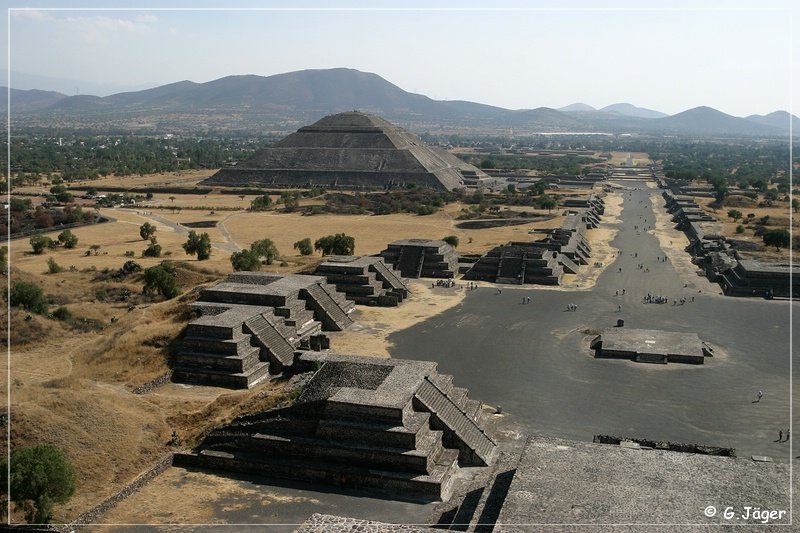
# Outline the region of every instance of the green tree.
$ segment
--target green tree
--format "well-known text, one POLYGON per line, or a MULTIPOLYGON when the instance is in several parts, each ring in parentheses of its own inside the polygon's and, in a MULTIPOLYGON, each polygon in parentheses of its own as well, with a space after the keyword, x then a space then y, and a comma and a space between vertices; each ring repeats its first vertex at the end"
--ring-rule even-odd
POLYGON ((65 454, 58 448, 50 444, 42 444, 28 448, 14 449, 11 454, 10 484, 10 499, 20 503, 25 512, 25 518, 28 523, 46 523, 51 519, 53 504, 66 502, 74 493, 75 485, 75 473, 65 454))
POLYGON ((32 248, 34 254, 42 254, 45 248, 50 246, 53 241, 48 237, 41 235, 35 235, 30 238, 29 242, 32 248))
POLYGON ((256 271, 260 270, 261 260, 254 251, 245 249, 238 252, 234 252, 231 256, 230 259, 232 266, 235 271, 256 271))
POLYGON ((539 197, 538 202, 539 207, 543 209, 547 209, 550 214, 552 209, 552 208, 556 207, 557 203, 555 199, 548 195, 544 194, 539 197))
POLYGON ((67 191, 66 187, 62 184, 51 186, 50 191, 55 197, 57 201, 64 203, 71 203, 74 199, 73 195, 67 191))
POLYGON ((454 248, 458 247, 459 243, 459 239, 458 236, 454 235, 445 236, 442 240, 453 247, 454 248))
POLYGON ((147 240, 155 234, 156 230, 156 226, 149 223, 150 222, 145 222, 140 228, 140 235, 143 240, 147 240))
POLYGON ((354 238, 343 233, 323 237, 317 240, 314 245, 314 250, 321 250, 323 255, 353 255, 355 247, 355 242, 354 238))
POLYGON ((164 260, 161 264, 144 270, 144 283, 143 294, 150 295, 155 293, 160 294, 168 299, 174 298, 180 294, 180 289, 177 283, 176 274, 171 262, 164 260))
POLYGON ((797 213, 800 208, 800 200, 796 198, 792 198, 791 202, 791 206, 794 213, 797 213))
POLYGON ((70 249, 74 248, 78 243, 78 237, 72 234, 70 230, 63 230, 58 236, 58 241, 63 244, 64 248, 70 249))
POLYGON ((496 168, 496 164, 494 160, 490 159, 483 159, 480 163, 480 168, 483 169, 492 169, 496 168))
POLYGON ((284 204, 286 212, 292 212, 298 209, 300 205, 299 200, 299 192, 294 192, 286 191, 281 194, 280 201, 284 204))
POLYGON ((187 255, 196 255, 198 260, 207 260, 210 256, 212 247, 208 233, 197 234, 193 229, 189 233, 187 242, 182 245, 187 255))
POLYGON ((735 229, 736 233, 739 234, 743 234, 745 231, 745 227, 741 224, 739 224, 735 229))
POLYGON ((736 221, 742 217, 743 213, 741 211, 734 209, 732 209, 727 212, 727 216, 731 218, 735 221, 736 221))
MULTIPOLYGON (((251 201, 250 209, 253 211, 260 211, 265 210, 272 204, 272 200, 269 195, 265 194, 265 195, 257 197, 251 201)), ((243 200, 244 198, 242 195, 241 197, 243 200)))
POLYGON ((294 249, 298 250, 301 255, 311 255, 313 252, 313 245, 310 238, 305 238, 301 240, 294 243, 294 249))
POLYGON ((41 287, 35 283, 20 281, 16 281, 11 284, 9 304, 13 307, 21 307, 29 311, 39 314, 43 314, 47 312, 48 302, 41 287))
POLYGON ((271 265, 274 259, 275 259, 279 256, 279 252, 275 245, 271 239, 263 239, 252 243, 251 244, 250 249, 264 264, 271 265))
POLYGON ((158 244, 155 235, 150 238, 150 243, 146 249, 141 253, 145 257, 160 257, 162 251, 162 247, 158 244))
POLYGON ((11 197, 10 202, 10 210, 13 212, 26 212, 32 208, 32 201, 29 199, 23 199, 16 197, 11 197))
POLYGON ((774 229, 765 231, 762 236, 763 241, 766 246, 775 246, 776 250, 780 250, 780 248, 789 246, 791 239, 790 232, 786 229, 774 229))
POLYGON ((8 270, 8 247, 3 245, 0 249, 0 273, 7 274, 8 270))

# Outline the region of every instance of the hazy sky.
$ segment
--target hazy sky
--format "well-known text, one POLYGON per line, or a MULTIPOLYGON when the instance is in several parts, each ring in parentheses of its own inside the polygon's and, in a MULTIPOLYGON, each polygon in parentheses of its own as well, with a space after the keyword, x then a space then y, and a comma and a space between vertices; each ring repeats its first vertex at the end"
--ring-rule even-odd
MULTIPOLYGON (((237 6, 290 6, 281 10, 157 10, 158 2, 138 1, 143 10, 106 10, 111 1, 74 4, 99 9, 50 10, 47 3, 28 0, 23 6, 43 9, 9 11, 9 52, 0 65, 12 70, 12 87, 32 78, 14 73, 72 80, 57 87, 71 95, 83 84, 82 92, 106 93, 149 87, 184 80, 203 82, 234 74, 269 75, 304 69, 346 67, 375 73, 404 89, 437 99, 466 100, 509 108, 559 107, 580 101, 599 108, 616 102, 626 102, 672 114, 704 104, 734 115, 763 114, 791 107, 793 64, 793 29, 791 1, 727 2, 725 8, 714 8, 711 2, 616 2, 613 9, 600 9, 598 2, 506 2, 507 9, 473 9, 487 2, 440 3, 442 10, 415 8, 413 2, 336 3, 357 8, 344 10, 294 9, 299 3, 239 2, 237 6), (385 9, 358 9, 359 5, 378 6, 385 9)), ((221 2, 174 2, 170 6, 217 7, 221 2)), ((35 78, 42 89, 56 89, 54 81, 35 78)))

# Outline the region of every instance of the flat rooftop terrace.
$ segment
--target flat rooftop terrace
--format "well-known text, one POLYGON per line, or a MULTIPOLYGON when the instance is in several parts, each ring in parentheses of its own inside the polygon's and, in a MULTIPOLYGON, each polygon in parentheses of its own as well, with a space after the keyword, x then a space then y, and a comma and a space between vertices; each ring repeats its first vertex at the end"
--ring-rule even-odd
POLYGON ((223 292, 257 294, 260 295, 286 296, 294 294, 301 289, 317 283, 322 283, 326 281, 324 277, 320 276, 304 275, 294 275, 282 277, 267 276, 263 277, 255 276, 240 277, 241 273, 237 273, 228 278, 236 281, 225 281, 207 290, 214 292, 223 292))
POLYGON ((394 359, 387 359, 321 352, 304 352, 299 359, 305 362, 321 362, 323 366, 308 384, 298 401, 316 401, 324 399, 328 401, 360 405, 402 409, 409 401, 425 378, 436 371, 437 364, 432 362, 394 359))

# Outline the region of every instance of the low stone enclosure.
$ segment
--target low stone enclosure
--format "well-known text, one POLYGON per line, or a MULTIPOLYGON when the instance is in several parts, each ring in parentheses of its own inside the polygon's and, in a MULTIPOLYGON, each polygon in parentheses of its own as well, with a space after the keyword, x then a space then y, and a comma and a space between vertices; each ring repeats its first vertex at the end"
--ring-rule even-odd
POLYGON ((591 253, 591 249, 585 236, 585 231, 599 225, 599 216, 604 210, 603 199, 592 197, 582 201, 590 207, 568 211, 559 229, 532 230, 534 234, 544 235, 543 238, 530 242, 511 242, 506 245, 495 247, 466 269, 463 280, 479 280, 509 284, 521 284, 560 285, 564 274, 577 274, 581 265, 588 264, 591 253))
POLYGON ((387 248, 380 253, 386 264, 399 271, 402 277, 415 279, 423 277, 432 278, 454 278, 458 271, 458 255, 452 246, 441 240, 417 239, 405 239, 391 242, 387 248))
POLYGON ((448 499, 454 475, 460 465, 488 466, 496 459, 497 443, 483 430, 481 403, 467 398, 467 390, 453 386, 452 376, 439 374, 434 362, 386 359, 307 351, 298 356, 292 372, 314 372, 292 405, 243 416, 215 430, 192 453, 176 454, 174 464, 300 480, 343 487, 382 491, 402 499, 419 500, 448 499))
POLYGON ((229 275, 226 281, 202 291, 199 299, 190 305, 203 315, 189 323, 173 362, 172 381, 237 388, 249 388, 272 374, 278 374, 294 364, 296 348, 319 349, 329 347, 329 341, 322 331, 341 331, 353 323, 349 315, 355 306, 349 301, 322 277, 302 275, 278 276, 255 272, 240 272, 229 275))
POLYGON ((604 328, 601 333, 590 342, 590 347, 595 353, 595 358, 615 358, 628 359, 638 362, 665 364, 669 362, 674 362, 696 364, 703 364, 705 356, 713 356, 713 349, 699 338, 696 333, 681 333, 657 330, 618 328, 604 328))
POLYGON ((328 256, 317 268, 313 274, 324 276, 329 284, 334 285, 337 291, 344 293, 348 299, 358 304, 385 306, 396 306, 409 296, 409 289, 402 279, 399 272, 389 265, 380 257, 358 256, 328 256))
POLYGON ((720 234, 719 223, 710 215, 702 211, 691 197, 676 195, 667 190, 663 192, 668 212, 674 214, 673 218, 679 229, 685 232, 690 241, 687 251, 693 255, 693 262, 703 268, 709 280, 720 284, 724 294, 731 296, 746 296, 794 298, 800 297, 800 273, 792 271, 788 263, 771 263, 742 258, 733 243, 720 234))

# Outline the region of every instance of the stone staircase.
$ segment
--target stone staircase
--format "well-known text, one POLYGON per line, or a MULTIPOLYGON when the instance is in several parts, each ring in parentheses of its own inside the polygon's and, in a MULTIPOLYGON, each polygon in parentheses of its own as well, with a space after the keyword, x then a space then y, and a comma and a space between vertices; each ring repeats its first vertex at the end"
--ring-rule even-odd
MULTIPOLYGON (((348 314, 324 286, 317 284, 311 284, 300 291, 301 296, 307 295, 306 300, 307 304, 316 312, 316 316, 323 324, 326 329, 336 331, 341 331, 352 325, 353 321, 348 314)), ((352 301, 349 306, 352 310, 352 301)))
POLYGON ((266 351, 274 368, 279 371, 292 364, 294 355, 294 346, 279 332, 274 323, 270 322, 264 314, 260 314, 250 318, 244 322, 245 331, 250 332, 261 348, 266 351))
POLYGON ((454 444, 464 454, 471 454, 471 457, 461 457, 462 461, 483 466, 491 463, 496 449, 496 443, 482 430, 471 416, 429 378, 426 378, 415 393, 414 400, 424 409, 430 411, 446 433, 445 445, 454 444))
POLYGON ((419 278, 419 275, 422 268, 424 257, 424 249, 417 247, 406 247, 401 251, 397 267, 403 277, 414 278, 419 278))
POLYGON ((389 288, 391 292, 392 292, 399 296, 401 300, 408 296, 408 287, 396 274, 395 269, 391 268, 381 261, 377 261, 370 266, 376 272, 377 276, 384 284, 384 288, 389 288))

